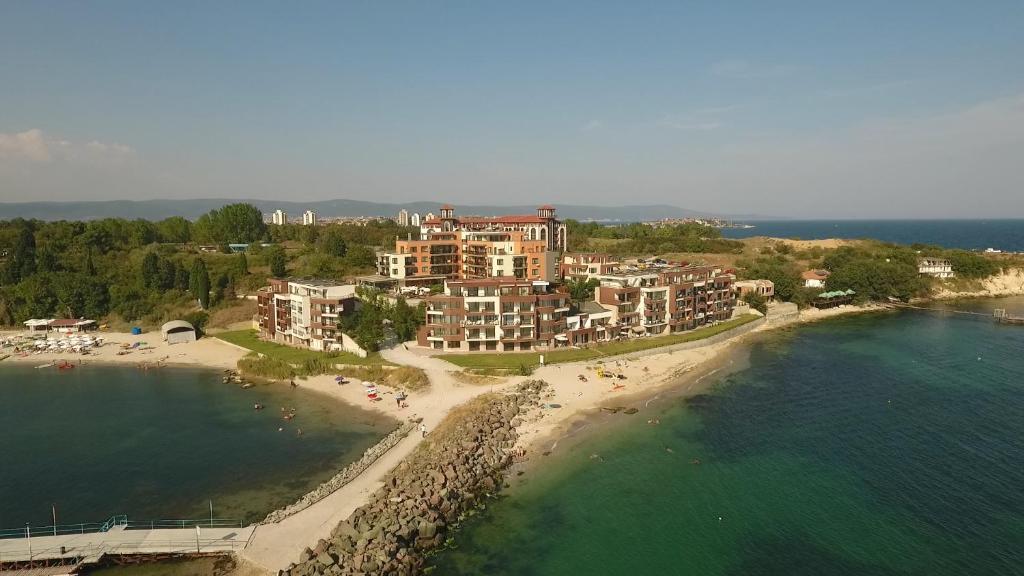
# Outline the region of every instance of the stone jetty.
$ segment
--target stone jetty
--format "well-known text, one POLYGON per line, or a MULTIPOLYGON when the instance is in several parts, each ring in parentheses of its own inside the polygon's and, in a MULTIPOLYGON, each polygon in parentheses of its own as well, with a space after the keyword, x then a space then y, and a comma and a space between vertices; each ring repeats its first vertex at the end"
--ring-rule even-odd
POLYGON ((330 538, 303 552, 298 562, 280 573, 289 576, 358 575, 371 574, 414 575, 423 573, 426 563, 425 554, 444 545, 451 531, 465 516, 502 487, 505 471, 512 462, 512 449, 518 437, 516 429, 522 413, 539 403, 541 390, 547 385, 541 381, 526 381, 509 394, 486 394, 453 411, 409 458, 386 477, 384 486, 375 492, 368 502, 335 528, 330 538))
POLYGON ((260 524, 277 523, 325 498, 347 484, 403 439, 417 425, 418 421, 406 421, 376 444, 366 450, 360 458, 347 466, 334 476, 317 487, 289 506, 273 511, 260 524))

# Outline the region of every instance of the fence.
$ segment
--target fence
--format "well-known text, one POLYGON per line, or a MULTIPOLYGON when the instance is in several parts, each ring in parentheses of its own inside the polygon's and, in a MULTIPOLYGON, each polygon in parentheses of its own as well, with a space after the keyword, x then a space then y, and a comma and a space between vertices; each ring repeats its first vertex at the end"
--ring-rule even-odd
POLYGON ((212 518, 190 519, 129 520, 127 515, 114 515, 104 522, 41 526, 26 526, 21 528, 5 529, 0 529, 0 539, 39 537, 106 532, 115 527, 122 527, 127 530, 181 529, 198 526, 202 528, 243 528, 242 520, 212 518))

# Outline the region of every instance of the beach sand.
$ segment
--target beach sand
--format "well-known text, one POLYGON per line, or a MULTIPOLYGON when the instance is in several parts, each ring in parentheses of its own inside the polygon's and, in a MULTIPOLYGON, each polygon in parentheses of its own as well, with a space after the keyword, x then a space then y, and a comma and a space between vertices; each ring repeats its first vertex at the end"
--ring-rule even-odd
MULTIPOLYGON (((91 364, 95 363, 129 365, 162 363, 168 365, 234 369, 237 363, 248 351, 214 338, 206 337, 190 343, 168 344, 162 340, 161 334, 154 332, 139 334, 105 332, 90 332, 91 336, 104 338, 104 345, 91 349, 89 354, 84 355, 73 352, 34 352, 15 354, 5 347, 1 354, 12 354, 2 362, 14 362, 40 365, 49 362, 65 360, 73 364, 91 364), (128 354, 118 355, 122 344, 132 345, 140 342, 139 349, 131 350, 128 354)), ((25 335, 24 331, 0 333, 0 338, 25 335)), ((56 333, 49 336, 56 337, 56 333)))

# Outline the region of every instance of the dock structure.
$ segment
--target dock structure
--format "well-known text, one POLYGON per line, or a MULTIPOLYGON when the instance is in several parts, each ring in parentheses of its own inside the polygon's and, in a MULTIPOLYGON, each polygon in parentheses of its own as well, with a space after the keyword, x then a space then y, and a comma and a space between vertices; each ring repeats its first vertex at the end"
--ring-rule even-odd
POLYGON ((185 521, 165 521, 129 522, 125 517, 116 517, 101 530, 76 532, 54 530, 56 535, 34 535, 30 529, 25 529, 25 536, 0 538, 0 572, 18 574, 74 574, 83 566, 99 562, 104 555, 146 555, 231 553, 245 548, 256 526, 241 526, 239 522, 214 520, 207 525, 185 521))
POLYGON ((1007 314, 1005 309, 994 309, 993 316, 997 323, 1019 325, 1024 325, 1024 317, 1015 316, 1007 314))

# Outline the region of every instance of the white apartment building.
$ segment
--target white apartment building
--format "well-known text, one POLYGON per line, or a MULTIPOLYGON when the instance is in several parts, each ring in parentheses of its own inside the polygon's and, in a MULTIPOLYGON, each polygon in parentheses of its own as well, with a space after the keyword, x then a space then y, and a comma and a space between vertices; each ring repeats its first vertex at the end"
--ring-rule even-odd
POLYGON ((311 210, 307 210, 303 213, 302 222, 303 225, 316 225, 316 213, 311 210))
POLYGON ((410 226, 410 217, 409 213, 405 208, 399 211, 397 218, 397 223, 401 226, 410 226))
POLYGON ((419 213, 413 213, 410 219, 410 226, 420 227, 422 219, 419 213))
POLYGON ((279 209, 274 211, 272 215, 272 224, 277 225, 282 225, 287 224, 288 220, 287 213, 279 209))

